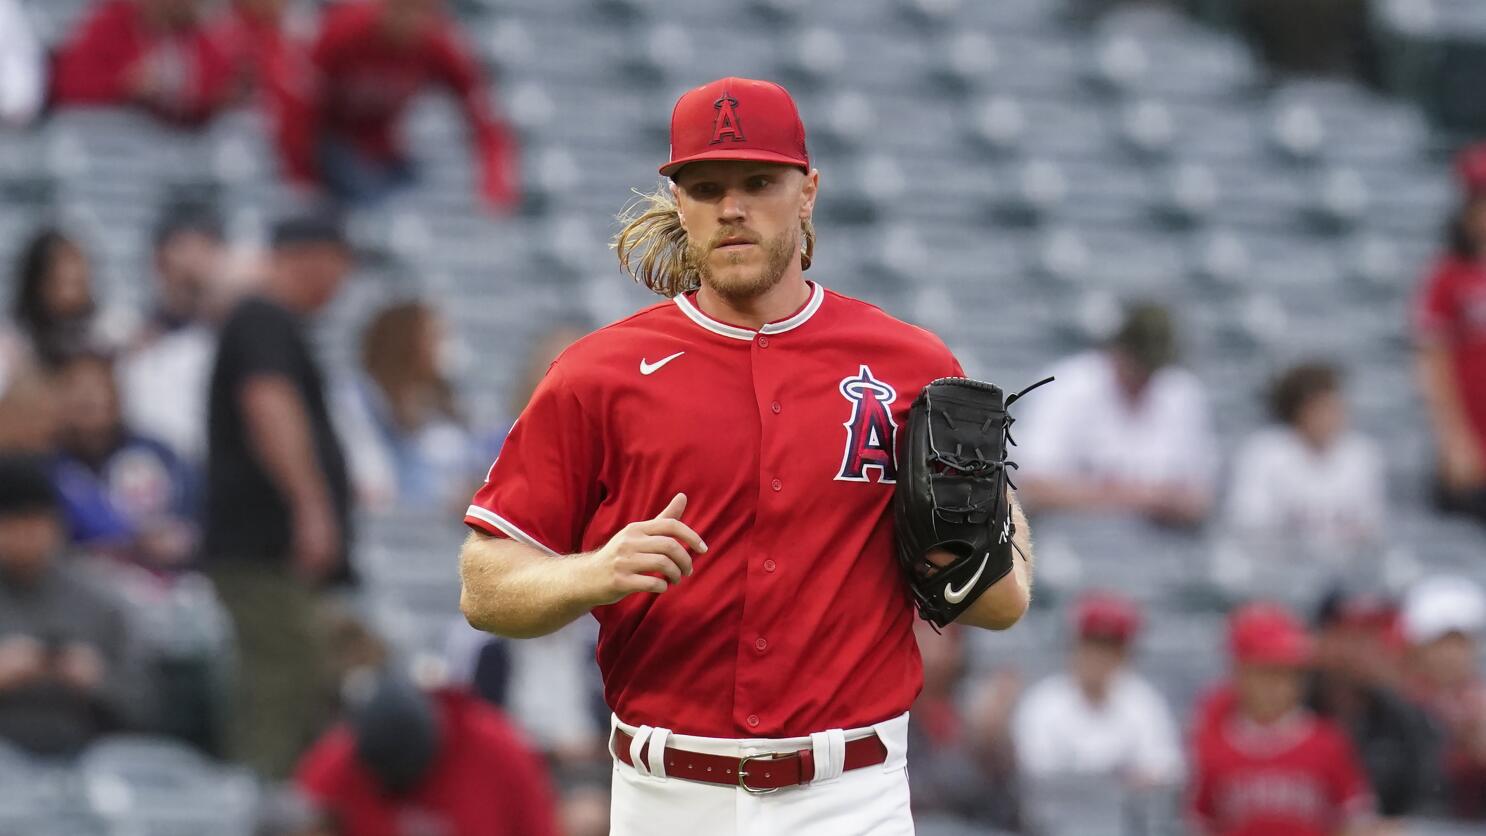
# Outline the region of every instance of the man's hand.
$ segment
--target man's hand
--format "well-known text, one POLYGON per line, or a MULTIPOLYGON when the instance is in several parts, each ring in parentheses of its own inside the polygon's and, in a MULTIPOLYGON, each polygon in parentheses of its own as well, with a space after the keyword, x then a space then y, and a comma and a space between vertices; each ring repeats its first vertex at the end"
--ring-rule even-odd
POLYGON ((87 644, 72 642, 63 647, 56 660, 54 667, 55 675, 63 682, 80 691, 89 692, 98 690, 102 685, 106 670, 104 660, 95 648, 87 644))
POLYGON ((12 636, 0 640, 0 692, 22 686, 38 679, 45 675, 46 669, 45 649, 41 643, 27 636, 12 636))
POLYGON ((322 581, 335 569, 340 554, 341 538, 333 513, 328 506, 319 503, 295 507, 292 518, 292 557, 294 571, 305 581, 315 583, 322 581))
POLYGON ((705 553, 708 549, 697 533, 680 520, 688 502, 685 494, 677 494, 660 514, 653 519, 629 524, 622 529, 602 548, 578 559, 583 563, 582 574, 589 581, 593 606, 611 604, 635 592, 662 593, 692 573, 692 552, 705 553))

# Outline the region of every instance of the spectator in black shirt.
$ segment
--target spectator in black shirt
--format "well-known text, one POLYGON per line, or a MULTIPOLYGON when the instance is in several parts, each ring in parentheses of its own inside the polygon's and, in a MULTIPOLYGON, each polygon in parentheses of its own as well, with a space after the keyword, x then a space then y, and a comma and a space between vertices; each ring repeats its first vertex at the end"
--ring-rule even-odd
POLYGON ((1428 799, 1430 784, 1439 777, 1424 765, 1434 763, 1434 739, 1425 715, 1394 691, 1401 675, 1400 650, 1389 646, 1387 636, 1397 615, 1392 604, 1383 597, 1337 588, 1325 595, 1317 608, 1315 670, 1310 684, 1307 702, 1314 711, 1337 722, 1347 732, 1362 761, 1377 798, 1379 813, 1389 817, 1417 814, 1428 799))
POLYGON ((209 393, 207 509, 204 526, 204 559, 236 627, 242 671, 228 744, 233 753, 269 777, 286 777, 305 743, 318 728, 326 679, 321 638, 317 633, 316 590, 348 577, 349 491, 346 464, 326 406, 323 376, 306 337, 304 320, 330 304, 353 263, 339 226, 327 218, 304 216, 281 221, 275 228, 269 272, 259 294, 241 300, 223 325, 209 393))

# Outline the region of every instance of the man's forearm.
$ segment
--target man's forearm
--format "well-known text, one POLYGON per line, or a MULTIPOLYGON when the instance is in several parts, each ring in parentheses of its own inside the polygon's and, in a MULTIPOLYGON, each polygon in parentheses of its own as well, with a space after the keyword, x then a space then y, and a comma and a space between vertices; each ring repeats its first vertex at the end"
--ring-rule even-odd
POLYGON ((1444 443, 1462 437, 1469 438, 1464 410, 1450 368, 1448 356, 1444 348, 1436 345, 1427 345, 1420 349, 1417 359, 1416 370, 1420 388, 1425 400, 1436 436, 1444 443))
POLYGON ((470 625, 482 631, 512 638, 531 638, 552 633, 587 613, 595 605, 586 598, 579 576, 579 556, 554 557, 522 543, 472 532, 461 551, 460 570, 462 583, 461 609, 470 625))
POLYGON ((1014 493, 1008 492, 1014 529, 1012 567, 1008 574, 990 587, 956 620, 960 623, 995 630, 1004 630, 1015 624, 1022 616, 1030 604, 1033 580, 1033 552, 1028 521, 1014 493))
POLYGON ((264 471, 292 507, 329 505, 329 494, 324 477, 318 465, 318 456, 313 443, 308 416, 302 398, 292 382, 280 377, 264 376, 250 379, 243 386, 239 395, 249 440, 264 471))

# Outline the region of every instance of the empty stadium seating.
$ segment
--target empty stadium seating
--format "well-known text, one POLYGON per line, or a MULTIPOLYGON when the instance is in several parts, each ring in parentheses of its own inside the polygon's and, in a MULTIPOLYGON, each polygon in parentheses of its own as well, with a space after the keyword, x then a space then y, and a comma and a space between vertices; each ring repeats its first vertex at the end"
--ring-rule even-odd
MULTIPOLYGON (((1375 558, 1395 587, 1436 568, 1486 577, 1480 528, 1440 520, 1424 510, 1428 434, 1407 374, 1406 303, 1454 200, 1438 141, 1418 108, 1338 82, 1271 82, 1238 39, 1165 9, 1120 10, 1088 23, 1073 0, 865 0, 844 5, 791 0, 461 0, 469 36, 499 80, 498 104, 521 132, 526 201, 516 218, 491 219, 476 205, 463 124, 447 101, 421 102, 408 129, 422 178, 416 188, 354 219, 353 236, 369 257, 356 284, 325 318, 319 342, 335 366, 353 362, 355 336, 370 307, 393 294, 423 293, 445 312, 463 346, 462 388, 477 422, 496 424, 524 348, 546 323, 579 315, 606 322, 655 299, 620 275, 606 246, 615 210, 657 180, 670 104, 682 89, 724 74, 781 78, 798 94, 822 176, 819 251, 810 277, 940 330, 970 372, 1017 388, 1109 325, 1120 299, 1141 295, 1177 305, 1188 361, 1211 387, 1220 432, 1229 449, 1261 419, 1258 390, 1275 369, 1302 356, 1325 355, 1349 368, 1356 423, 1385 442, 1398 518, 1393 551, 1375 558)), ((275 182, 276 162, 260 114, 237 111, 198 134, 181 133, 129 112, 59 111, 30 133, 0 133, 0 265, 8 264, 37 218, 57 218, 77 228, 92 251, 107 303, 137 307, 148 296, 148 230, 163 203, 184 194, 220 200, 235 236, 261 239, 266 220, 293 197, 275 182)), ((1030 677, 1057 667, 1066 635, 1058 603, 1085 586, 1116 586, 1153 610, 1139 662, 1180 706, 1221 670, 1219 607, 1258 590, 1308 602, 1336 565, 1299 570, 1285 589, 1256 589, 1254 558, 1221 541, 1087 521, 1050 521, 1039 531, 1044 597, 1018 630, 974 640, 979 666, 1015 665, 1030 677)), ((202 773, 178 751, 127 741, 98 748, 72 774, 0 751, 0 833, 238 833, 204 814, 248 803, 240 777, 202 773)), ((364 514, 357 557, 372 618, 407 653, 436 652, 457 610, 458 519, 400 514, 364 514)), ((1378 3, 1401 40, 1441 38, 1450 30, 1486 32, 1486 5, 1472 0, 1394 0, 1378 3)), ((1086 788, 1047 788, 1048 833, 1160 832, 1140 816, 1098 814, 1086 788)), ((44 38, 55 43, 87 0, 30 0, 44 38)))

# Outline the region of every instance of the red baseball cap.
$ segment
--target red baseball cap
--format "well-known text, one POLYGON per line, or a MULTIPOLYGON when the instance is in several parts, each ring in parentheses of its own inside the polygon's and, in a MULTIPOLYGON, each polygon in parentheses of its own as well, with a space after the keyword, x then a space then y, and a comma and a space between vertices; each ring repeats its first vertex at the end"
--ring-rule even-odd
POLYGON ((1466 148, 1460 154, 1457 160, 1457 174, 1463 186, 1468 193, 1475 194, 1486 193, 1486 141, 1466 148))
POLYGON ((1297 617, 1281 605, 1266 603, 1253 603, 1240 608, 1231 615, 1229 626, 1230 651, 1238 663, 1298 667, 1308 663, 1312 654, 1311 639, 1297 617))
POLYGON ((809 157, 806 147, 805 130, 794 101, 782 86, 774 82, 728 77, 688 91, 676 103, 672 116, 670 161, 659 169, 660 174, 670 177, 688 163, 706 160, 740 160, 788 164, 809 171, 809 157))
POLYGON ((1077 604, 1075 614, 1077 632, 1081 639, 1104 640, 1127 644, 1140 628, 1141 616, 1137 605, 1121 596, 1110 593, 1097 592, 1085 595, 1077 604))

